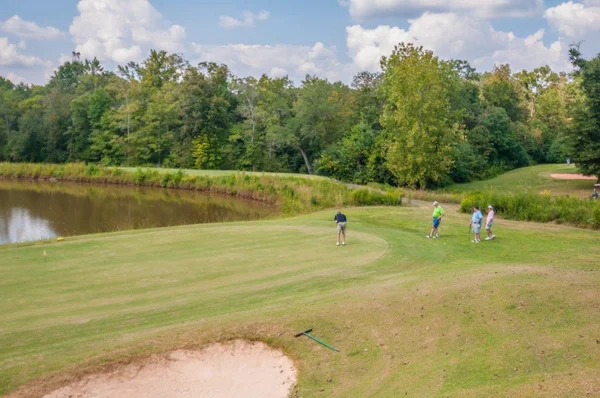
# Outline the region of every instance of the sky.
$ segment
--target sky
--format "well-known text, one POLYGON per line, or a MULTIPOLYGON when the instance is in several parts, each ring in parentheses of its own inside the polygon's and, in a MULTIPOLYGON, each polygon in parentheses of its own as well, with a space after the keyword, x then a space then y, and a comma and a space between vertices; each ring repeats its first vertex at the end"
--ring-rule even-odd
POLYGON ((192 64, 209 61, 227 64, 236 76, 259 76, 263 73, 275 77, 287 75, 298 83, 307 74, 349 83, 356 73, 364 70, 377 71, 381 57, 389 54, 399 42, 411 42, 429 49, 443 59, 466 59, 479 71, 491 70, 496 64, 509 63, 514 71, 548 65, 557 71, 571 71, 567 52, 570 44, 581 42, 584 56, 592 57, 600 52, 600 0, 265 0, 0 0, 0 75, 16 82, 45 84, 60 64, 71 59, 72 52, 77 51, 85 58, 98 58, 109 71, 130 61, 142 62, 152 48, 179 53, 192 64))

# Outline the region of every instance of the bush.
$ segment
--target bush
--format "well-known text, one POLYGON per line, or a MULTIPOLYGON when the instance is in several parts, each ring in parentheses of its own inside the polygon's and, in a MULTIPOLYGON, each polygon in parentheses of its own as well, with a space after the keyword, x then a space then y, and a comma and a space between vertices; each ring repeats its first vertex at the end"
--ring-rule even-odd
POLYGON ((99 170, 97 166, 93 164, 89 164, 87 168, 85 174, 86 176, 91 177, 97 175, 99 172, 99 170))
POLYGON ((368 188, 354 190, 351 194, 351 199, 352 203, 359 206, 376 205, 398 206, 402 204, 403 191, 399 190, 383 192, 368 189, 368 188))
POLYGON ((543 195, 530 193, 514 194, 504 194, 491 191, 486 193, 479 192, 466 194, 461 203, 460 211, 464 213, 470 213, 473 207, 477 205, 483 209, 489 204, 493 205, 497 213, 509 219, 526 221, 566 223, 578 226, 596 228, 600 227, 600 203, 595 203, 587 199, 581 199, 569 196, 553 197, 547 194, 543 195))

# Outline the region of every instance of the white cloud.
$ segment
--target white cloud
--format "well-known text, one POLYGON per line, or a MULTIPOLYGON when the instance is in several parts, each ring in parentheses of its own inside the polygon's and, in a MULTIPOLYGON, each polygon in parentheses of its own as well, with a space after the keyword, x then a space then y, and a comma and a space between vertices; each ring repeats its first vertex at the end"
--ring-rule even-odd
POLYGON ((80 52, 82 57, 87 58, 96 57, 101 60, 106 60, 122 63, 133 61, 140 61, 149 48, 164 50, 171 52, 182 52, 185 47, 185 29, 179 25, 168 26, 159 12, 150 4, 149 0, 79 0, 77 7, 80 14, 74 18, 70 28, 70 32, 76 45, 76 51, 80 52))
POLYGON ((401 16, 411 16, 418 15, 425 11, 436 12, 445 12, 464 13, 485 18, 504 17, 520 17, 540 13, 543 9, 543 0, 429 0, 337 0, 341 5, 349 7, 351 16, 356 19, 362 19, 378 17, 401 16))
POLYGON ((172 25, 171 27, 165 30, 151 30, 142 26, 132 28, 132 37, 134 42, 145 44, 172 52, 181 52, 184 48, 184 41, 186 36, 185 29, 179 25, 172 25))
POLYGON ((401 42, 411 42, 431 50, 443 59, 467 59, 480 70, 488 70, 496 64, 510 62, 513 69, 532 68, 547 64, 558 70, 570 70, 565 45, 559 41, 553 43, 548 47, 543 44, 544 30, 540 31, 528 37, 522 38, 510 32, 496 31, 489 22, 451 13, 438 14, 426 13, 419 18, 409 21, 410 26, 407 30, 396 27, 380 26, 373 29, 366 29, 359 25, 347 27, 347 38, 348 54, 358 68, 368 70, 378 70, 380 58, 391 53, 395 45, 401 42))
POLYGON ((48 40, 57 39, 63 37, 65 34, 56 28, 50 26, 46 27, 41 27, 34 22, 22 20, 18 15, 15 15, 3 22, 0 22, 0 28, 3 32, 11 34, 19 37, 40 40, 48 40))
POLYGON ((24 67, 47 66, 48 63, 35 56, 30 56, 20 53, 17 45, 10 43, 8 39, 4 37, 0 37, 0 65, 3 66, 24 67))
POLYGON ((568 45, 559 40, 552 42, 548 47, 544 44, 543 39, 545 34, 544 30, 540 30, 535 33, 524 38, 519 38, 513 35, 508 35, 504 32, 494 32, 500 39, 498 42, 499 46, 491 54, 483 56, 474 60, 474 65, 485 70, 489 70, 490 66, 496 64, 504 64, 508 63, 514 71, 524 69, 531 70, 544 65, 549 65, 553 70, 560 71, 568 71, 573 68, 568 59, 568 45))
POLYGON ((298 83, 307 74, 314 74, 334 80, 349 80, 351 76, 348 72, 352 65, 345 65, 340 63, 334 48, 326 47, 323 43, 317 42, 313 46, 291 45, 261 45, 231 44, 222 46, 193 44, 193 48, 200 60, 227 64, 231 69, 233 73, 242 76, 251 75, 257 77, 270 71, 270 75, 276 77, 287 75, 298 83))
POLYGON ((270 12, 262 10, 258 13, 254 13, 249 11, 243 11, 243 19, 239 19, 229 16, 220 16, 219 21, 220 26, 224 28, 229 29, 241 27, 255 27, 257 21, 262 21, 267 20, 270 16, 270 12))
POLYGON ((9 72, 6 77, 9 80, 14 84, 19 85, 17 84, 24 83, 29 83, 24 78, 20 76, 13 73, 14 72, 9 72))
POLYGON ((278 78, 286 76, 288 74, 286 70, 284 68, 278 67, 275 67, 271 68, 269 75, 274 78, 278 78))
POLYGON ((571 1, 563 3, 551 8, 547 9, 543 16, 548 20, 550 25, 558 29, 561 35, 572 38, 584 38, 591 33, 600 31, 600 0, 593 1, 589 0, 582 3, 575 3, 571 1))

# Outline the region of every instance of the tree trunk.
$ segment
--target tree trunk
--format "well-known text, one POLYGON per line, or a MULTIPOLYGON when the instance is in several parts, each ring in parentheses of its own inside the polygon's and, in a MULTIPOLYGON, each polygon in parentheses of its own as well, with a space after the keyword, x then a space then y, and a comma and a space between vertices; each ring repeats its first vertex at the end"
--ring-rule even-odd
POLYGON ((308 157, 305 152, 301 147, 298 147, 304 159, 308 172, 309 175, 312 175, 312 170, 308 157))

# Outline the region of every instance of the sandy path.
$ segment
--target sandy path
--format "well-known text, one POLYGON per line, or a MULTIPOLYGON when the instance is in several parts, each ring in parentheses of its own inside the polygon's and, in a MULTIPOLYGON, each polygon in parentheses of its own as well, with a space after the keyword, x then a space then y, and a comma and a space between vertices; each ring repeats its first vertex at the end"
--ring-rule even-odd
POLYGON ((555 179, 570 180, 596 180, 597 178, 593 176, 585 176, 581 174, 551 174, 550 176, 555 179))
POLYGON ((296 383, 296 371, 291 360, 278 351, 271 349, 263 343, 250 343, 237 341, 229 344, 216 344, 198 352, 181 350, 170 353, 166 358, 157 359, 146 365, 131 365, 109 374, 89 376, 83 380, 45 395, 46 398, 87 397, 228 397, 287 397, 290 389, 296 383))

